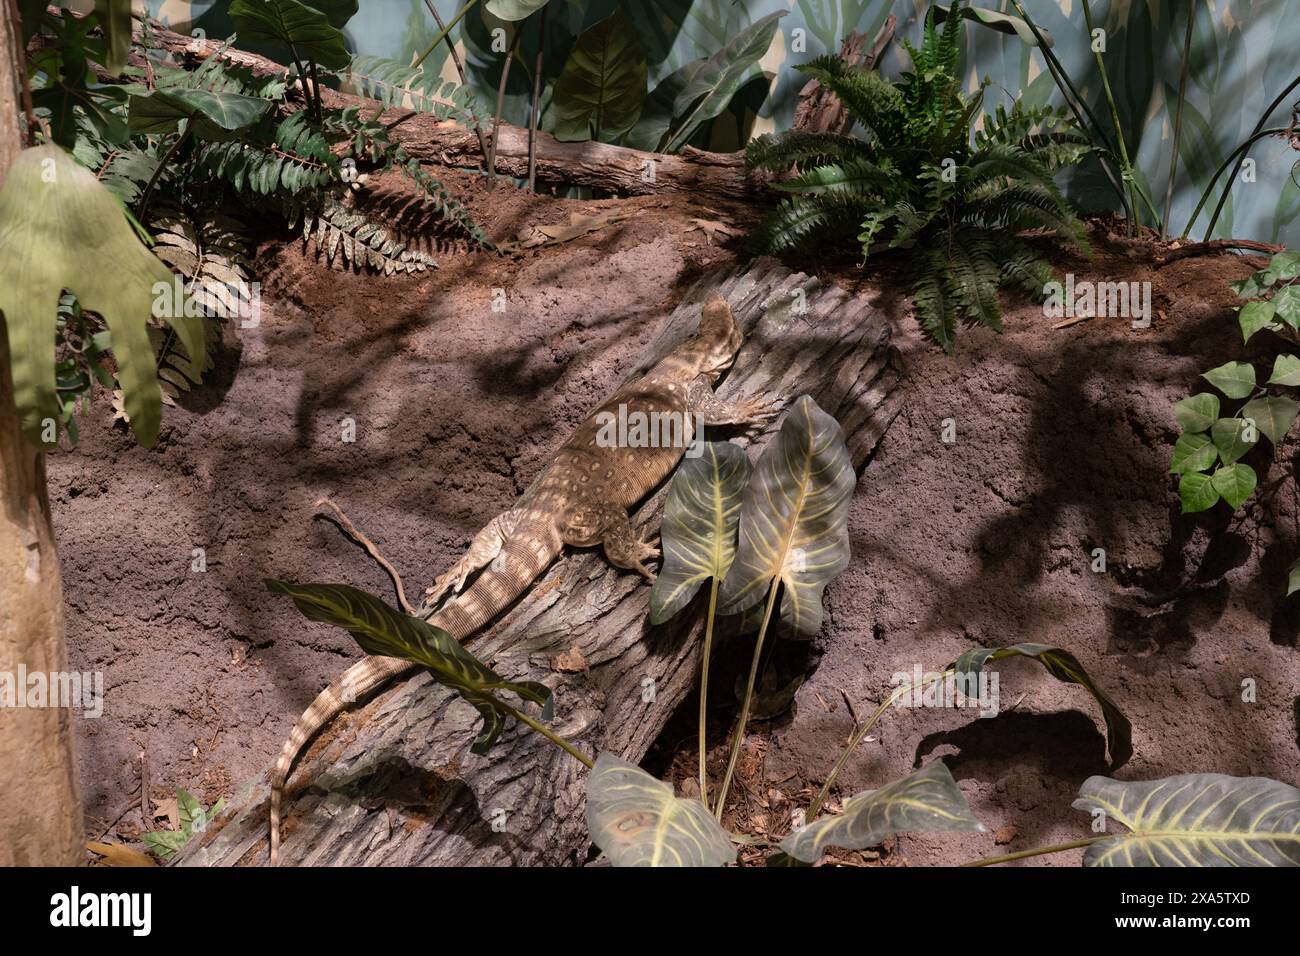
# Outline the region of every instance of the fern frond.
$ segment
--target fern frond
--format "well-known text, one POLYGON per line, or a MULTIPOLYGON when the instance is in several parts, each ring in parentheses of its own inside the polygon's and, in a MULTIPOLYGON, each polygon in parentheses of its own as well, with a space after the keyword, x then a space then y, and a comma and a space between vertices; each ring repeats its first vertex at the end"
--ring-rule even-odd
POLYGON ((999 272, 999 284, 1020 289, 1036 300, 1041 300, 1045 294, 1044 288, 1053 278, 1053 272, 1049 263, 1030 247, 1016 239, 1004 237, 997 247, 997 258, 1000 263, 999 272))
POLYGON ((333 74, 353 85, 359 95, 379 101, 387 108, 403 108, 431 114, 441 121, 451 119, 471 128, 477 128, 483 120, 472 88, 452 82, 444 82, 439 76, 426 73, 423 65, 413 68, 382 56, 353 56, 349 69, 333 74))
POLYGON ((945 352, 951 354, 955 344, 957 309, 948 278, 946 252, 930 248, 918 259, 918 274, 912 289, 912 298, 915 315, 927 337, 939 344, 945 352))
POLYGON ((896 140, 905 103, 901 91, 877 72, 847 65, 837 57, 821 57, 809 63, 800 65, 796 69, 814 76, 825 87, 839 98, 855 121, 879 141, 887 143, 896 140))
POLYGON ((782 201, 770 216, 763 228, 755 237, 755 243, 761 251, 777 252, 825 242, 832 239, 850 235, 862 217, 865 203, 855 201, 847 201, 840 197, 825 194, 796 196, 782 201))
POLYGON ((1000 331, 1002 326, 1000 305, 997 293, 999 269, 993 254, 993 246, 987 236, 975 229, 959 229, 952 234, 948 246, 948 282, 959 316, 1000 331))
POLYGON ((317 255, 323 254, 331 268, 338 257, 343 265, 358 270, 363 267, 388 275, 421 272, 437 267, 437 263, 428 255, 393 237, 387 229, 362 214, 332 201, 322 209, 319 215, 305 217, 302 235, 305 248, 314 242, 317 255))
POLYGON ((893 176, 893 169, 880 167, 868 160, 860 159, 838 164, 821 165, 807 170, 790 181, 774 184, 775 189, 784 192, 815 195, 830 193, 840 194, 866 200, 879 196, 882 188, 888 184, 893 176))
POLYGON ((819 166, 853 157, 869 158, 872 152, 870 145, 855 137, 823 132, 816 133, 792 130, 779 133, 760 135, 746 144, 745 163, 748 170, 760 169, 782 173, 794 166, 819 166))

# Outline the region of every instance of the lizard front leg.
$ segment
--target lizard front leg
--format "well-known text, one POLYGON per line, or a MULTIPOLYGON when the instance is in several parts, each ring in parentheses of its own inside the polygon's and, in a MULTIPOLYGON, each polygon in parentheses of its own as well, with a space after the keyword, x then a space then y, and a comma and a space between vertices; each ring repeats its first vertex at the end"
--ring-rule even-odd
POLYGON ((496 516, 476 535, 465 554, 445 573, 436 578, 433 586, 426 590, 426 604, 431 605, 436 603, 446 595, 459 593, 469 576, 490 564, 500 552, 506 540, 513 531, 521 515, 519 509, 513 509, 496 516))
POLYGON ((711 381, 704 375, 694 380, 688 390, 687 399, 689 412, 700 416, 704 424, 713 426, 736 425, 758 428, 764 427, 780 413, 783 402, 780 398, 755 396, 732 402, 722 400, 714 394, 711 381))

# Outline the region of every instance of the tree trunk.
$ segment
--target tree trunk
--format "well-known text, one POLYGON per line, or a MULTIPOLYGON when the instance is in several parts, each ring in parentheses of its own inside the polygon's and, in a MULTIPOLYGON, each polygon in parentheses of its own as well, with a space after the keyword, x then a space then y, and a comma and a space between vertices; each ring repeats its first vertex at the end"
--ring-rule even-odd
MULTIPOLYGON (((0 865, 75 865, 83 859, 84 814, 79 794, 71 711, 52 698, 28 700, 21 674, 55 676, 67 671, 61 581, 47 494, 44 457, 21 435, 14 402, 7 337, 0 321, 0 865)), ((20 149, 15 61, 15 31, 5 7, 0 19, 0 183, 20 149)))
MULTIPOLYGON (((551 865, 584 863, 589 845, 584 814, 586 771, 573 759, 525 727, 514 727, 483 757, 469 754, 477 713, 422 674, 336 721, 302 760, 288 795, 282 852, 285 864, 452 865, 551 865)), ((612 569, 594 552, 566 554, 499 622, 470 643, 474 652, 509 679, 543 680, 556 691, 556 730, 590 755, 605 751, 639 762, 696 683, 704 620, 699 601, 661 628, 647 624, 649 587, 637 576, 612 569)), ((840 421, 856 468, 862 470, 898 409, 898 361, 884 316, 863 301, 764 258, 735 273, 703 279, 668 318, 633 374, 639 374, 694 329, 703 299, 716 290, 727 296, 746 333, 746 343, 719 392, 724 397, 770 391, 789 401, 806 392, 840 421)), ((178 862, 190 865, 260 864, 267 860, 268 785, 265 774, 242 785, 217 823, 188 846, 178 862)), ((658 525, 664 492, 662 488, 633 516, 637 525, 658 525)))
MULTIPOLYGON (((845 135, 849 133, 853 120, 847 109, 836 95, 814 78, 809 80, 801 90, 798 97, 792 123, 792 129, 804 132, 829 132, 845 135)), ((869 51, 865 51, 866 35, 853 30, 844 37, 837 58, 850 67, 857 67, 860 63, 863 70, 875 69, 885 49, 893 39, 897 21, 891 13, 875 38, 869 51)))

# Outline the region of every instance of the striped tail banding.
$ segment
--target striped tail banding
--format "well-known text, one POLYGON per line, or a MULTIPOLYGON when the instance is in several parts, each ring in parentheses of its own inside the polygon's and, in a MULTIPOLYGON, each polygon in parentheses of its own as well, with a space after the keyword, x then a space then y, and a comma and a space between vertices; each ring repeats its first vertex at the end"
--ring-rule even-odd
MULTIPOLYGON (((516 600, 558 555, 562 548, 559 536, 550 523, 540 527, 524 523, 517 527, 505 544, 493 565, 483 570, 467 589, 447 603, 430 618, 430 623, 448 632, 454 638, 463 642, 516 600)), ((281 808, 289 776, 302 748, 340 712, 390 681, 418 670, 419 665, 397 658, 369 656, 353 665, 321 692, 296 723, 272 772, 270 802, 270 865, 277 865, 279 856, 281 808)))

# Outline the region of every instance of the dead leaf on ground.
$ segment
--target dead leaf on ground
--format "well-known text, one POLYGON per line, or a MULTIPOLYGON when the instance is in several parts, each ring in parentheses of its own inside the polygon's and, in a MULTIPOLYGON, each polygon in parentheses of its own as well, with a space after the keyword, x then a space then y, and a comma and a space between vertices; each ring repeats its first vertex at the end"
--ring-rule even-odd
POLYGON ((158 864, 147 855, 122 844, 114 844, 94 842, 89 842, 85 845, 90 851, 100 856, 99 865, 118 867, 154 867, 158 864))
POLYGON ((568 242, 628 219, 631 214, 627 212, 588 216, 575 212, 570 215, 570 222, 527 226, 516 234, 515 241, 502 244, 499 248, 506 253, 546 245, 568 242))
POLYGON ((177 798, 172 797, 161 800, 153 800, 155 808, 153 815, 154 820, 165 818, 169 821, 169 829, 178 831, 181 827, 181 815, 177 798))

